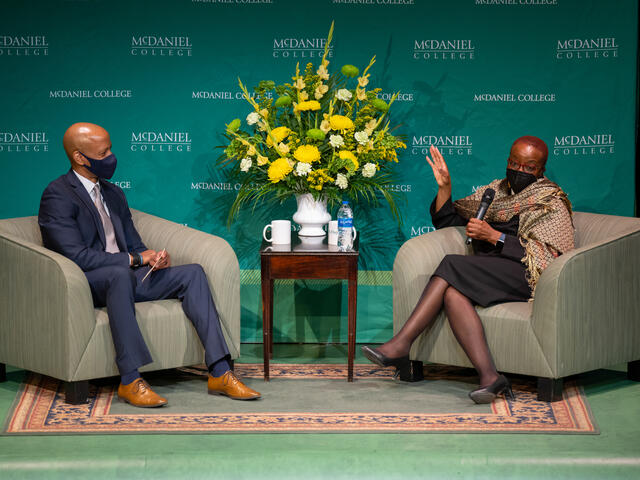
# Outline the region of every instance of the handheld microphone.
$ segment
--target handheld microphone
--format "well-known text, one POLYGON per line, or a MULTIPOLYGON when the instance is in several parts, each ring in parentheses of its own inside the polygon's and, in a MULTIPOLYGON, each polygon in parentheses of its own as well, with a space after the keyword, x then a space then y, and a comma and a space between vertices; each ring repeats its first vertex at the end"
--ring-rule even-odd
MULTIPOLYGON (((478 209, 475 218, 482 220, 484 217, 495 196, 495 191, 491 188, 487 188, 484 192, 478 209)), ((467 237, 466 241, 466 245, 471 244, 473 238, 467 237)))

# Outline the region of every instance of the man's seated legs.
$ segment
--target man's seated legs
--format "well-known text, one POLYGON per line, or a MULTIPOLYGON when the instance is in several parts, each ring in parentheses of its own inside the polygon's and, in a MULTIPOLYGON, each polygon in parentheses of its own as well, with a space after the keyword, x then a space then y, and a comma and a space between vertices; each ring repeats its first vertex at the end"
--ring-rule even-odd
MULTIPOLYGON (((151 273, 144 282, 136 284, 135 301, 145 301, 172 298, 176 298, 182 301, 183 310, 194 326, 205 349, 205 361, 210 373, 209 384, 209 393, 220 393, 235 399, 249 399, 258 398, 260 394, 242 384, 235 376, 231 370, 229 362, 230 356, 222 331, 217 310, 213 301, 206 274, 200 265, 191 264, 157 270, 151 273)), ((135 275, 140 282, 148 270, 143 268, 136 271, 135 275)))
POLYGON ((97 307, 106 306, 113 340, 116 353, 116 361, 121 377, 121 383, 118 390, 119 397, 136 406, 145 407, 156 407, 166 404, 167 400, 155 394, 139 375, 138 368, 153 360, 141 333, 135 315, 135 294, 137 279, 133 271, 129 267, 109 266, 85 272, 90 286, 94 302, 97 307))
POLYGON ((166 399, 156 395, 140 376, 138 368, 151 362, 152 358, 139 328, 135 315, 135 301, 147 301, 171 298, 181 299, 186 314, 193 323, 206 351, 205 358, 210 371, 209 386, 210 393, 221 393, 235 399, 259 398, 260 394, 243 385, 230 370, 228 349, 226 345, 204 271, 199 265, 187 265, 154 271, 142 284, 141 280, 149 269, 143 268, 135 270, 125 267, 105 267, 86 272, 96 307, 106 306, 116 353, 116 362, 121 375, 121 384, 118 390, 119 397, 136 406, 160 406, 167 403, 166 399))

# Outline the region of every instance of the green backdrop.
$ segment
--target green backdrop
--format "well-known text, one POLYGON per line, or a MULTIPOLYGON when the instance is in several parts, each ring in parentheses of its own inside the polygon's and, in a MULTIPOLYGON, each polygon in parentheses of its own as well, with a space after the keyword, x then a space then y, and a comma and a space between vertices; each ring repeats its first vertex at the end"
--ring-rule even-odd
MULTIPOLYGON (((634 215, 635 123, 637 40, 637 2, 584 0, 140 0, 3 0, 0 4, 0 218, 37 214, 40 194, 48 182, 66 171, 68 165, 60 141, 69 124, 83 120, 100 124, 110 131, 119 164, 114 180, 122 186, 132 207, 226 238, 237 251, 242 271, 242 340, 261 341, 258 250, 263 226, 276 218, 291 218, 296 201, 245 212, 229 230, 224 223, 236 188, 215 165, 224 124, 237 117, 244 119, 250 110, 238 91, 237 77, 250 86, 265 78, 284 84, 292 75, 296 62, 317 61, 332 19, 336 24, 330 71, 349 62, 363 68, 374 53, 377 57, 370 83, 383 89, 382 98, 402 92, 390 115, 409 147, 401 153, 394 190, 401 193, 402 224, 395 223, 386 207, 355 206, 355 223, 361 235, 357 341, 383 341, 392 333, 391 271, 395 253, 405 240, 433 229, 427 210, 437 188, 423 156, 431 144, 437 144, 450 165, 456 198, 503 175, 512 140, 526 133, 544 138, 551 150, 546 175, 566 189, 576 210, 623 215, 634 215)), ((346 287, 339 282, 291 281, 276 285, 275 341, 346 341, 346 287)))

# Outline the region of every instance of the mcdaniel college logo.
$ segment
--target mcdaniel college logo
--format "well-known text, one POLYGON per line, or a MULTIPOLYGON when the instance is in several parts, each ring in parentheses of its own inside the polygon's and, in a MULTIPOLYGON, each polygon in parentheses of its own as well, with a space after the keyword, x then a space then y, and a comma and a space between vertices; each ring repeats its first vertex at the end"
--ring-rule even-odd
POLYGON ((465 61, 475 59, 475 52, 476 48, 472 41, 468 39, 442 40, 444 39, 429 39, 427 40, 414 40, 413 57, 416 60, 427 61, 450 60, 460 60, 465 61))
POLYGON ((45 35, 20 35, 16 36, 12 35, 0 35, 0 56, 14 56, 18 57, 31 56, 48 56, 49 52, 49 44, 45 35))
MULTIPOLYGON (((191 99, 205 100, 226 101, 246 101, 244 98, 244 93, 240 90, 200 90, 200 91, 191 91, 191 99)), ((265 93, 265 98, 273 98, 273 92, 269 91, 265 93)), ((254 93, 251 93, 251 98, 261 98, 254 93)))
POLYGON ((171 131, 140 131, 131 133, 130 151, 135 152, 191 152, 191 138, 189 132, 171 131))
POLYGON ((5 153, 47 152, 49 151, 49 141, 47 133, 43 131, 15 131, 13 132, 0 132, 0 153, 5 153))
POLYGON ((619 46, 615 37, 600 37, 598 38, 581 38, 558 40, 556 50, 556 58, 562 60, 582 60, 606 58, 617 58, 619 46))
POLYGON ((471 137, 467 135, 445 135, 441 136, 435 135, 425 135, 421 136, 412 136, 411 154, 415 156, 421 156, 430 155, 429 150, 432 145, 437 147, 443 155, 456 156, 472 155, 472 151, 473 145, 471 137))
POLYGON ((171 36, 149 35, 133 35, 131 38, 130 55, 134 56, 142 56, 167 57, 174 56, 183 57, 185 56, 192 57, 192 44, 190 38, 186 36, 175 35, 171 36))
MULTIPOLYGON (((273 38, 273 57, 276 58, 313 59, 317 59, 322 58, 326 42, 326 38, 273 38)), ((328 58, 333 58, 333 45, 329 47, 328 58)))
POLYGON ((589 135, 578 135, 556 136, 554 139, 553 154, 556 156, 567 156, 598 155, 615 154, 615 142, 614 135, 610 133, 598 133, 589 135))

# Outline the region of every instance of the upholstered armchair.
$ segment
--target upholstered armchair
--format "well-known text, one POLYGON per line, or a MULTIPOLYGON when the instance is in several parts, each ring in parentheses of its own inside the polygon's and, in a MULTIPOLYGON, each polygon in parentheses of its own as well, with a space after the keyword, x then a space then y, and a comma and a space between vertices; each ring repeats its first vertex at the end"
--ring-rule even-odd
MULTIPOLYGON (((63 256, 43 247, 36 216, 0 220, 0 381, 4 376, 6 364, 43 374, 65 381, 68 403, 81 403, 87 400, 88 380, 118 375, 106 308, 94 308, 91 293, 85 275, 75 263, 63 256)), ((168 249, 174 265, 199 263, 206 273, 219 315, 223 332, 233 360, 240 354, 240 288, 238 259, 226 240, 132 209, 133 221, 145 244, 155 250, 168 249)), ((203 362, 203 348, 195 330, 183 311, 179 299, 136 303, 137 319, 154 361, 140 370, 147 371, 191 365, 203 362)))
MULTIPOLYGON (((629 377, 640 382, 640 219, 634 218, 575 212, 574 216, 576 248, 554 260, 541 275, 533 301, 498 304, 487 308, 477 307, 498 371, 538 377, 538 396, 539 400, 552 401, 561 398, 563 377, 627 362, 629 377)), ((393 311, 394 333, 400 329, 415 306, 432 273, 446 254, 468 254, 472 251, 465 244, 465 231, 463 227, 450 227, 410 239, 398 250, 393 269, 393 311)), ((472 366, 457 342, 442 312, 431 327, 414 342, 410 354, 411 360, 462 366, 472 366)))

